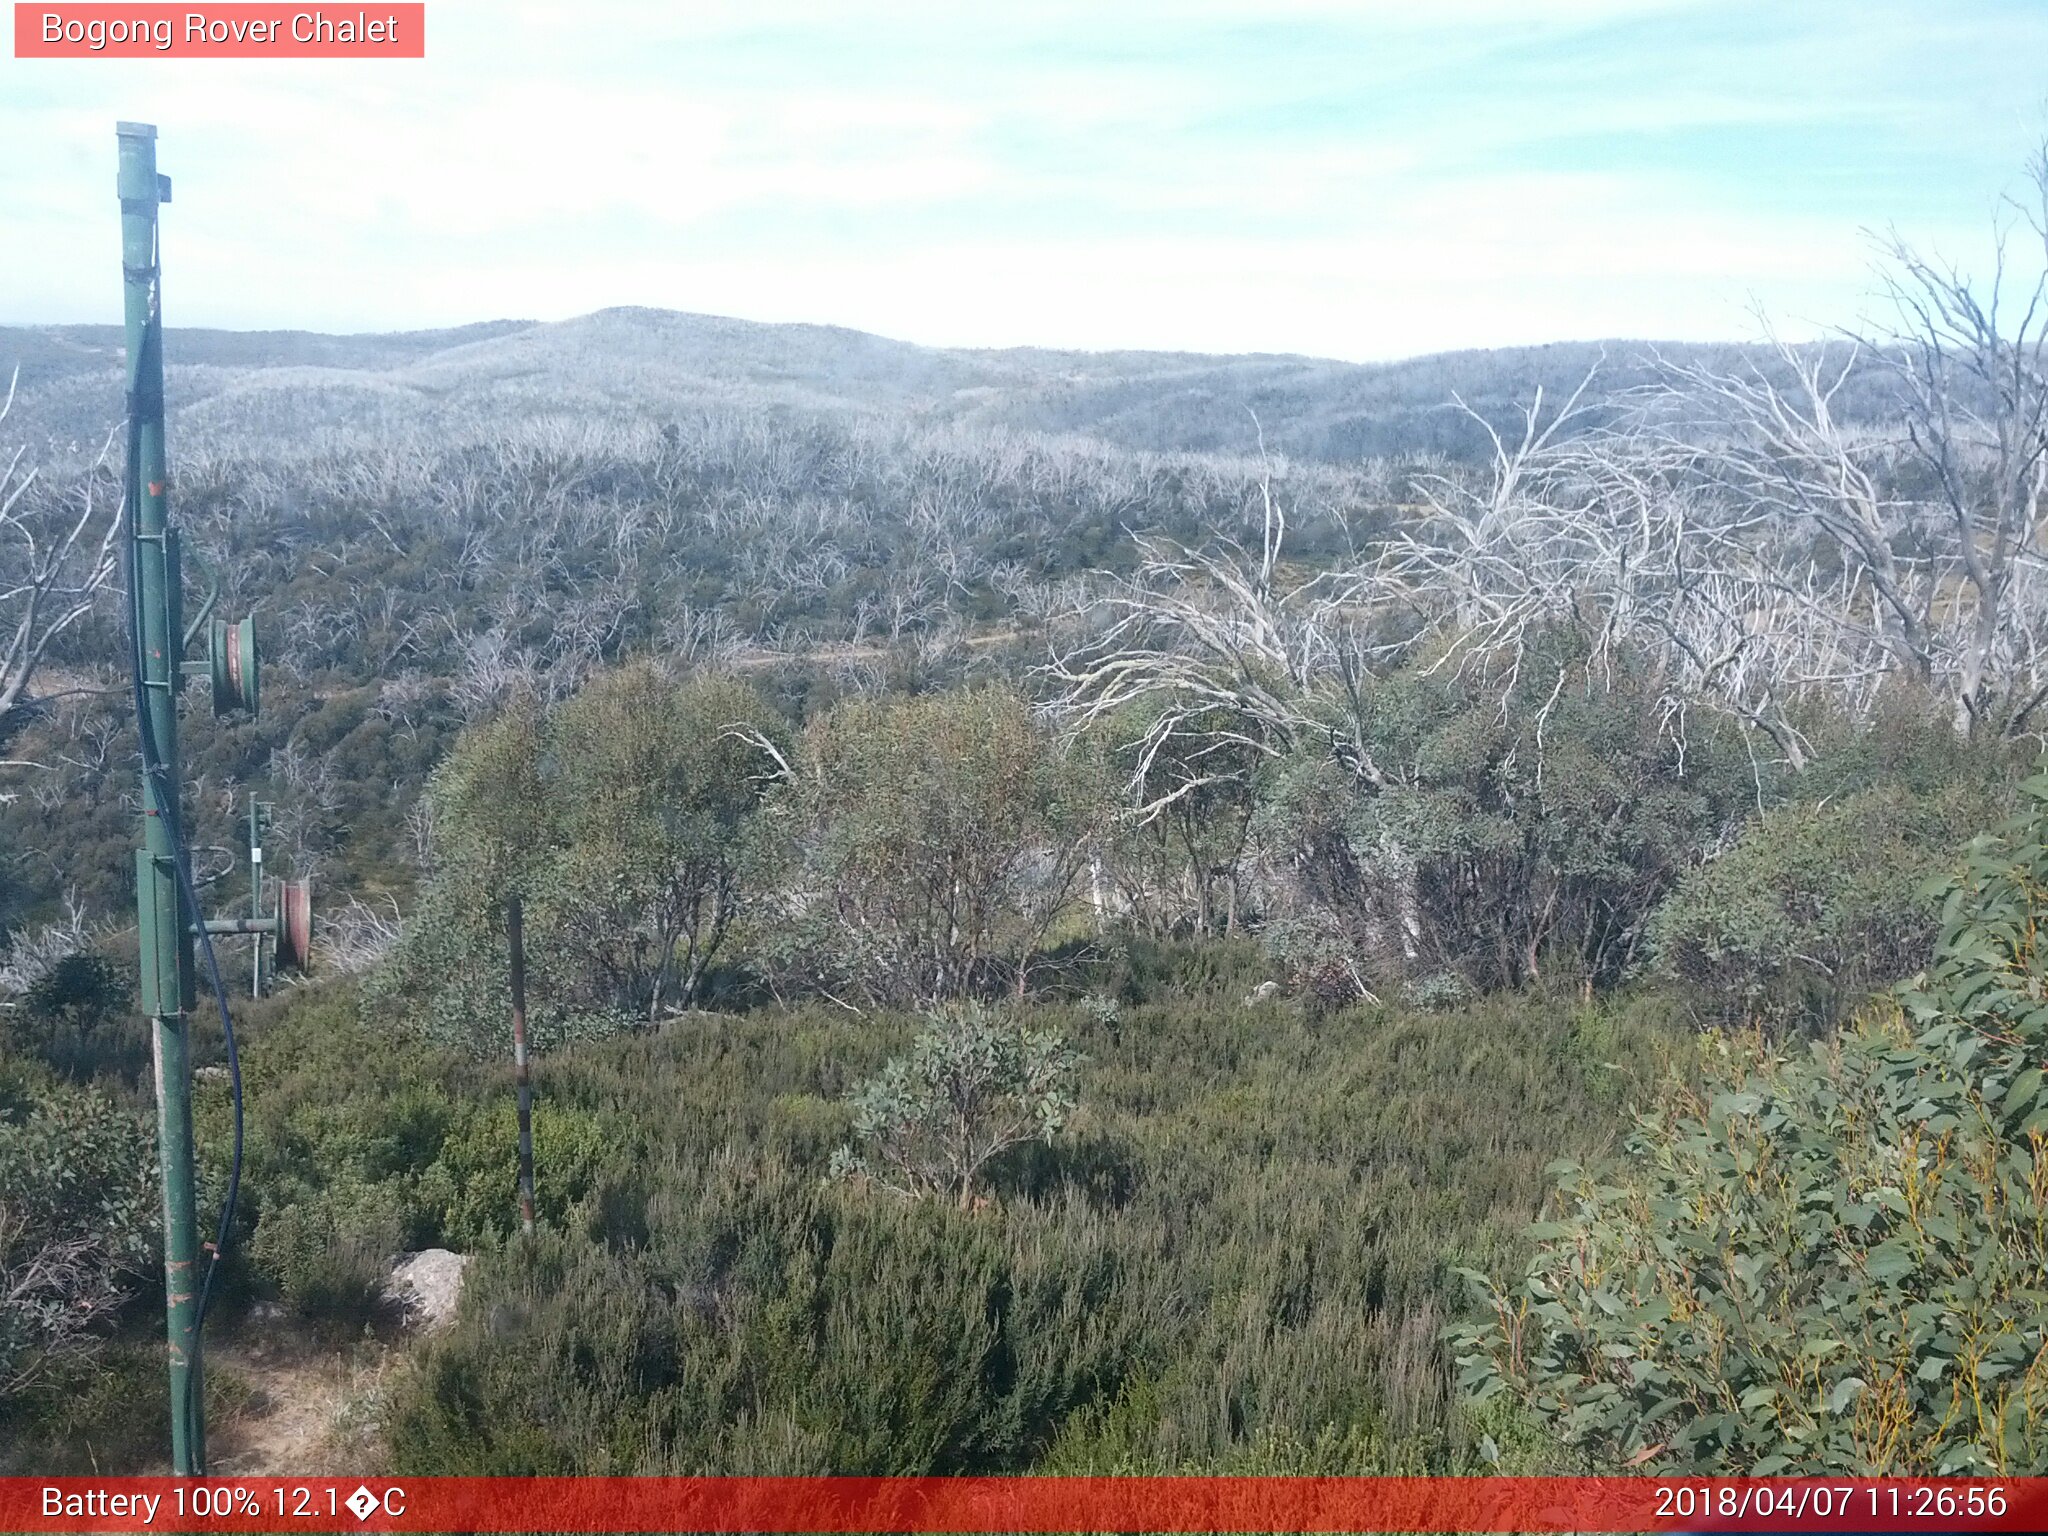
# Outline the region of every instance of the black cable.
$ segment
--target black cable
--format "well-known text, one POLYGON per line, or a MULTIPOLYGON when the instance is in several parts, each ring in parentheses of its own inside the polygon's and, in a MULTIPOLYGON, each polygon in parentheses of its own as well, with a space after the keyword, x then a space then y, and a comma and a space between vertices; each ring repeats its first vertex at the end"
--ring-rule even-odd
MULTIPOLYGON (((158 814, 165 819, 183 905, 191 914, 223 1028, 230 1079, 233 1134, 229 1182, 207 1268, 202 1279, 192 1333, 192 1368, 186 1378, 186 1412, 191 1415, 193 1382, 200 1376, 201 1340, 217 1270, 231 1233, 241 1181, 244 1146, 244 1105, 238 1046, 211 936, 205 928, 180 817, 177 793, 155 735, 147 700, 140 595, 137 579, 135 531, 142 488, 139 469, 142 418, 139 380, 151 376, 148 354, 161 344, 156 296, 152 285, 150 320, 144 331, 143 355, 134 360, 128 399, 128 455, 125 502, 128 526, 123 551, 128 598, 131 678, 144 772, 154 788, 158 814)), ((176 699, 179 657, 171 656, 169 685, 176 699)), ((154 286, 157 270, 153 251, 151 281, 154 286)), ((203 1454, 194 1473, 204 1473, 203 1454)))

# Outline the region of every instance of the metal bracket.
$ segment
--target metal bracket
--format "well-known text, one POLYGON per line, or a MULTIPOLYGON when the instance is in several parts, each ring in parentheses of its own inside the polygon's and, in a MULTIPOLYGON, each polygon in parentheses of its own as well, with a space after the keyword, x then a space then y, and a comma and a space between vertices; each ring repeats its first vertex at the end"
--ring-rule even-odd
POLYGON ((181 655, 201 630, 215 607, 219 596, 220 584, 217 571, 196 547, 188 552, 208 578, 208 590, 198 613, 185 630, 180 647, 181 655))

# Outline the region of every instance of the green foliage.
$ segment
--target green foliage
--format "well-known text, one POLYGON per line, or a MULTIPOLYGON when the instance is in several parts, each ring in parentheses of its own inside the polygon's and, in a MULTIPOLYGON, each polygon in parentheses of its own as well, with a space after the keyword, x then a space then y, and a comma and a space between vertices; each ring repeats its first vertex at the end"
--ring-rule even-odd
POLYGON ((300 1314, 352 1329, 369 1322, 381 1307, 384 1283, 395 1255, 405 1247, 406 1219, 400 1191, 391 1185, 333 1184, 299 1200, 266 1206, 249 1248, 249 1258, 300 1314))
MULTIPOLYGON (((520 695, 491 720, 465 733, 428 782, 425 798, 431 814, 432 850, 420 907, 388 962, 371 979, 363 1001, 375 1013, 398 1013, 434 1038, 483 1057, 510 1054, 507 906, 514 897, 526 903, 546 884, 549 865, 560 846, 559 807, 550 794, 543 763, 545 719, 538 700, 520 695)), ((544 934, 537 932, 529 949, 530 1027, 537 1042, 560 1034, 561 987, 555 984, 544 934)))
MULTIPOLYGON (((152 1473, 165 1465, 165 1361, 159 1320, 157 1337, 118 1334, 89 1355, 64 1360, 22 1398, 0 1404, 0 1475, 43 1477, 105 1475, 112 1467, 152 1473)), ((217 1359, 211 1359, 205 1374, 206 1412, 209 1424, 220 1425, 248 1395, 247 1383, 217 1359)))
POLYGON ((538 700, 519 693, 491 719, 467 732, 430 780, 428 795, 432 807, 435 869, 457 890, 490 906, 513 894, 527 895, 560 841, 557 812, 545 774, 546 720, 538 700))
MULTIPOLYGON (((1244 978, 1233 971, 1193 998, 1156 979, 1117 1009, 1026 1003, 1018 1024, 1066 1036, 1088 1059, 1088 1096, 1057 1139, 1014 1149, 999 1202, 963 1212, 950 1200, 885 1200, 824 1176, 851 1129, 847 1095, 908 1053, 926 1019, 817 1010, 719 1017, 579 1046, 548 1064, 547 1100, 634 1130, 610 1139, 591 1192, 537 1243, 484 1247, 472 1267, 461 1319, 399 1390, 390 1427, 396 1467, 407 1472, 954 1472, 1059 1467, 1477 1470, 1481 1435, 1507 1443, 1506 1427, 1456 1410, 1438 1330, 1459 1304, 1452 1268, 1514 1258, 1519 1228, 1542 1193, 1541 1163, 1563 1149, 1589 1154, 1614 1132, 1617 1100, 1686 1038, 1627 1010, 1572 1014, 1543 1003, 1496 999, 1431 1017, 1351 1010, 1310 1025, 1295 1009, 1243 1006, 1244 978)), ((1192 964, 1168 955, 1146 959, 1147 976, 1192 964)))
POLYGON ((22 1002, 29 1015, 51 1020, 62 1020, 87 1027, 102 1022, 129 1002, 129 990, 118 968, 105 957, 85 950, 57 960, 31 985, 22 1002))
POLYGON ((1753 793, 1746 757, 1734 729, 1706 715, 1689 721, 1682 740, 1657 709, 1655 680, 1623 660, 1594 662, 1575 635, 1544 635, 1506 688, 1477 674, 1421 667, 1387 680, 1363 700, 1362 733, 1374 772, 1363 776, 1319 750, 1295 755, 1274 775, 1260 810, 1260 834, 1294 872, 1290 900, 1271 929, 1271 945, 1299 988, 1332 1001, 1411 977, 1457 977, 1478 991, 1542 980, 1614 982, 1638 956, 1649 915, 1680 875, 1740 819, 1753 793))
POLYGON ((1008 1150, 1035 1137, 1049 1144, 1074 1110, 1078 1058, 1058 1032, 1030 1030, 1018 1016, 971 1003, 933 1016, 919 1033, 907 1055, 893 1060, 851 1095, 859 1151, 844 1146, 833 1158, 834 1175, 861 1178, 910 1196, 949 1195, 963 1210, 973 1205, 984 1171, 1008 1150))
POLYGON ((1290 911, 1277 912, 1262 927, 1260 937, 1263 949, 1285 977, 1289 989, 1312 1015, 1321 1016, 1376 996, 1365 977, 1372 959, 1361 956, 1359 938, 1341 914, 1327 905, 1311 900, 1290 911))
POLYGON ((1254 915, 1248 866, 1261 760, 1253 746, 1232 737, 1233 717, 1221 709, 1198 711, 1182 721, 1163 722, 1160 706, 1137 704, 1113 713, 1092 732, 1112 774, 1123 777, 1123 797, 1131 814, 1115 820, 1105 867, 1131 927, 1151 937, 1232 935, 1254 915), (1176 726, 1161 738, 1156 734, 1165 722, 1176 726))
POLYGON ((632 1254, 553 1242, 514 1245, 475 1279, 458 1330, 433 1353, 395 1414, 392 1433, 398 1469, 415 1472, 731 1470, 902 1473, 1016 1464, 1030 1456, 1060 1414, 1091 1395, 1097 1377, 1120 1370, 1131 1319, 1117 1298, 1130 1281, 1112 1251, 1088 1252, 1050 1237, 1026 1245, 943 1205, 848 1201, 783 1165, 719 1159, 696 1181, 670 1183, 647 1252, 632 1254))
POLYGON ((673 682, 644 664, 601 675, 551 714, 526 698, 464 735, 426 788, 433 826, 432 860, 417 909, 395 954, 371 982, 366 1003, 407 1017, 431 1036, 485 1056, 503 1053, 510 1037, 506 902, 519 896, 525 919, 530 1038, 538 1051, 645 1022, 698 997, 741 906, 749 823, 761 793, 762 754, 737 734, 769 713, 757 694, 740 683, 710 677, 673 682))
POLYGON ((1267 960, 1256 940, 1243 936, 1230 940, 1159 940, 1136 934, 1121 934, 1096 947, 1096 964, 1090 969, 1096 985, 1113 998, 1125 1003, 1160 1002, 1170 998, 1245 993, 1269 977, 1267 960))
MULTIPOLYGON (((352 998, 331 994, 293 1000, 251 1034, 243 1050, 248 1117, 243 1207, 253 1226, 244 1252, 252 1280, 276 1287, 301 1313, 350 1328, 370 1317, 391 1255, 400 1250, 437 1245, 469 1250, 491 1244, 516 1226, 516 1120, 506 1073, 363 1022, 352 998)), ((622 1158, 622 1144, 593 1110, 551 1102, 544 1086, 534 1115, 539 1214, 547 1223, 561 1223, 592 1188, 599 1168, 622 1158)), ((199 1099, 201 1147, 217 1158, 226 1145, 226 1095, 208 1083, 199 1099)), ((210 1162, 214 1182, 224 1170, 210 1162)))
POLYGON ((586 1010, 619 1009, 652 1019, 695 1000, 741 906, 743 857, 766 762, 741 730, 758 730, 767 711, 757 692, 733 680, 702 676, 676 685, 646 664, 600 675, 558 711, 548 729, 549 793, 563 839, 552 881, 533 918, 574 961, 571 980, 575 1003, 586 1010))
POLYGON ((848 702, 809 723, 773 814, 789 866, 782 881, 798 911, 769 938, 771 964, 786 983, 857 992, 875 1001, 913 1004, 1022 988, 1029 966, 1071 903, 1108 804, 1094 760, 1078 748, 1063 747, 1014 692, 990 688, 934 696, 848 702))
MULTIPOLYGON (((460 876, 444 880, 436 877, 422 890, 395 949, 365 981, 360 997, 366 1018, 398 1023, 427 1042, 459 1051, 477 1060, 510 1059, 512 1038, 509 945, 504 906, 460 876)), ((601 1038, 644 1021, 615 1008, 578 1009, 575 957, 564 950, 558 929, 545 919, 525 926, 529 1051, 541 1057, 574 1041, 601 1038)), ((553 889, 544 870, 527 885, 546 896, 553 889)))
POLYGON ((149 1044, 145 1028, 132 1012, 133 994, 127 974, 106 956, 91 950, 81 950, 58 959, 39 974, 15 1007, 0 1009, 0 1048, 38 1059, 72 1082, 103 1076, 133 1082, 149 1069, 149 1044))
POLYGON ((1709 1011, 1722 1017, 1825 1024, 1926 961, 1936 934, 1935 898, 1926 887, 1985 808, 1985 796, 1962 789, 1924 797, 1890 785, 1858 792, 1829 805, 1795 804, 1774 809, 1746 828, 1727 854, 1683 876, 1649 929, 1653 962, 1660 974, 1687 985, 1709 1011))
MULTIPOLYGON (((362 1020, 352 991, 338 988, 289 995, 265 1005, 264 1017, 243 1020, 242 1062, 247 1115, 243 1211, 257 1223, 275 1206, 323 1201, 327 1194, 374 1186, 397 1190, 406 1213, 408 1243, 429 1240, 437 1230, 415 1191, 420 1174, 437 1159, 459 1096, 490 1080, 450 1054, 362 1020)), ((224 1152, 229 1143, 229 1103, 223 1083, 199 1083, 194 1097, 198 1142, 210 1183, 225 1175, 224 1152)))
MULTIPOLYGON (((488 1104, 466 1104, 456 1117, 440 1145, 438 1158, 423 1171, 417 1192, 446 1244, 467 1251, 502 1239, 518 1228, 516 1105, 501 1098, 488 1104)), ((534 1105, 532 1115, 537 1220, 552 1226, 559 1225, 573 1206, 590 1192, 601 1169, 618 1161, 616 1140, 593 1114, 543 1099, 534 1105)))
POLYGON ((50 1084, 18 1111, 0 1118, 0 1411, 8 1398, 67 1360, 93 1352, 96 1328, 118 1307, 131 1283, 149 1269, 155 1252, 154 1146, 138 1116, 100 1093, 50 1084))
POLYGON ((1977 844, 1943 894, 1939 953, 1924 980, 1835 1039, 1783 1056, 1758 1044, 1724 1053, 1702 1095, 1679 1093, 1638 1123, 1627 1164, 1593 1174, 1565 1168, 1561 1216, 1533 1230, 1539 1249, 1515 1296, 1489 1285, 1495 1318, 1459 1332, 1464 1385, 1478 1398, 1512 1392, 1599 1463, 1643 1459, 1689 1472, 2038 1475, 2048 1468, 2048 1275, 2048 1115, 2040 1064, 2048 1039, 2048 956, 2036 942, 2048 905, 2048 778, 2029 780, 2030 812, 1977 844))

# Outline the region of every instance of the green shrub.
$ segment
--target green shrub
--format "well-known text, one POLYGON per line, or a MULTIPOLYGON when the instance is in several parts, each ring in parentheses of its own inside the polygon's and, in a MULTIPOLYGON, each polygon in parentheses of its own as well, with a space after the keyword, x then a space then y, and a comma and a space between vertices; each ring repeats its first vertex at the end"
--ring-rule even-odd
POLYGON ((1356 937, 1337 913, 1321 906, 1309 906, 1297 911, 1274 916, 1263 928, 1260 941, 1292 994, 1299 996, 1310 1012, 1319 1017, 1375 997, 1364 974, 1371 961, 1362 955, 1356 937))
POLYGON ((416 1473, 638 1472, 747 1469, 886 1474, 1027 1464, 1062 1416, 1122 1370, 1133 1315, 1119 1303, 1123 1267, 1105 1244, 1080 1249, 1048 1232, 1027 1243, 942 1204, 848 1201, 787 1167, 722 1161, 693 1190, 674 1186, 656 1214, 649 1252, 640 1258, 555 1240, 513 1245, 480 1261, 462 1320, 394 1410, 391 1436, 399 1469, 416 1473))
POLYGON ((47 1476, 104 1474, 110 1468, 152 1469, 163 1462, 165 1429, 165 1363, 161 1339, 144 1344, 116 1339, 86 1358, 71 1360, 28 1393, 11 1402, 0 1398, 0 1475, 47 1476))
POLYGON ((1404 979, 1455 978, 1475 992, 1536 982, 1614 983, 1636 962, 1648 916, 1681 876, 1743 818, 1756 793, 1737 731, 1702 712, 1674 731, 1656 675, 1636 658, 1593 656, 1585 636, 1560 631, 1536 636, 1507 680, 1471 669, 1420 665, 1381 681, 1360 702, 1369 773, 1335 760, 1322 742, 1297 752, 1264 781, 1256 835, 1288 875, 1270 937, 1295 986, 1327 1006, 1370 990, 1390 996, 1404 979))
POLYGON ((1120 779, 1123 805, 1139 814, 1119 816, 1109 829, 1095 878, 1111 881, 1126 925, 1150 938, 1233 936, 1252 914, 1252 888, 1246 863, 1261 754, 1234 729, 1239 723, 1227 710, 1215 709, 1184 715, 1178 706, 1145 698, 1111 713, 1090 728, 1110 775, 1120 779))
POLYGON ((831 1165, 836 1176, 858 1177, 910 1196, 946 1195, 965 1210, 973 1203, 985 1170, 1011 1148, 1035 1138, 1050 1143, 1073 1111, 1078 1058, 1057 1032, 1030 1030, 1015 1016, 972 1003, 932 1017, 905 1056, 892 1061, 851 1096, 858 1149, 841 1147, 831 1165))
POLYGON ((741 735, 770 713, 760 695, 744 682, 705 675, 674 683, 648 664, 598 674, 556 712, 549 724, 550 797, 562 829, 562 845, 533 918, 542 929, 557 929, 576 963, 560 968, 578 1012, 622 1011, 649 1022, 697 1000, 742 903, 749 827, 762 794, 764 754, 741 735))
MULTIPOLYGON (((437 1160, 422 1173, 417 1195, 447 1245, 466 1251, 488 1246, 515 1231, 518 1225, 518 1154, 516 1105, 507 1094, 488 1102, 465 1104, 442 1142, 437 1160)), ((590 1193, 604 1167, 619 1160, 610 1135, 594 1115, 542 1099, 533 1105, 532 1122, 537 1220, 554 1226, 564 1222, 573 1206, 590 1193)))
POLYGON ((1977 805, 1967 796, 1924 797, 1889 787, 1866 790, 1830 805, 1790 805, 1771 811, 1747 828, 1727 854, 1685 875, 1650 923, 1652 963, 1663 976, 1694 989, 1716 1017, 1816 1024, 1831 1022, 1879 989, 1919 968, 1931 951, 1936 928, 1934 899, 1924 887, 1965 837, 1977 805))
POLYGON ((700 999, 748 893, 749 828, 763 792, 765 755, 739 733, 773 714, 752 687, 730 679, 696 675, 677 683, 644 661, 595 675, 577 695, 548 711, 526 698, 465 732, 425 787, 434 834, 422 895, 395 950, 368 983, 368 1005, 482 1059, 509 1055, 508 898, 523 903, 529 1037, 536 1052, 646 1024, 700 999))
MULTIPOLYGON (((281 1276, 266 1272, 252 1245, 253 1231, 275 1210, 288 1206, 332 1212, 327 1193, 336 1190, 344 1208, 366 1189, 386 1194, 400 1215, 399 1249, 438 1241, 438 1216, 418 1195, 419 1178, 438 1159, 460 1092, 483 1082, 486 1076, 409 1038, 362 1022, 351 988, 300 991, 261 1006, 241 1029, 246 1116, 246 1143, 238 1249, 255 1265, 255 1278, 283 1286, 281 1276)), ((215 1078, 195 1086, 195 1115, 204 1191, 224 1190, 231 1135, 227 1085, 215 1078)), ((237 1281, 249 1277, 230 1266, 223 1277, 237 1281)), ((325 1223, 307 1213, 290 1221, 325 1223)))
POLYGON ((103 1075, 132 1082, 150 1071, 150 1044, 146 1027, 133 1013, 130 978, 106 956, 84 949, 58 959, 38 976, 14 1008, 0 1008, 0 1048, 39 1059, 74 1082, 103 1075))
POLYGON ((2048 1221, 2048 1107, 2040 1066, 2048 1038, 2048 948, 2036 944, 2048 907, 2048 777, 2028 781, 2032 812, 1976 845, 1943 896, 1940 949, 1925 982, 1839 1036, 1785 1056, 1758 1043, 1726 1049, 1702 1094, 1679 1092, 1638 1122, 1626 1163, 1594 1173, 1564 1168, 1560 1216, 1534 1229, 1539 1249, 1514 1294, 1485 1281, 1494 1317, 1457 1333, 1464 1383, 1476 1400, 1512 1393, 1598 1464, 1641 1463, 1682 1472, 1929 1475, 2040 1475, 2048 1465, 2048 1293, 2042 1286, 2044 1221, 2048 1221))
POLYGON ((257 1222, 249 1257, 277 1286, 284 1299, 303 1316, 354 1330, 369 1322, 383 1306, 383 1287, 393 1259, 406 1243, 405 1211, 396 1189, 382 1185, 347 1184, 331 1186, 295 1202, 268 1206, 257 1222))
POLYGON ((1122 1004, 1114 1017, 1078 1006, 1023 1004, 1020 1022, 1065 1033, 1088 1058, 1088 1098, 1060 1138, 1019 1148, 1000 1202, 964 1213, 950 1202, 881 1200, 824 1177, 852 1114, 846 1095, 907 1052, 923 1020, 821 1009, 708 1018, 566 1051, 548 1064, 548 1101, 635 1133, 608 1146, 603 1171, 568 1222, 478 1253, 459 1322, 396 1392, 390 1424, 397 1465, 410 1473, 1016 1471, 1049 1465, 1088 1468, 1479 1469, 1487 1434, 1519 1468, 1503 1408, 1470 1417, 1454 1406, 1450 1357, 1434 1335, 1463 1297, 1452 1267, 1515 1263, 1549 1156, 1600 1147, 1622 1118, 1614 1107, 1692 1039, 1643 1008, 1600 1005, 1598 1023, 1543 999, 1486 998, 1442 1015, 1353 1010, 1310 1024, 1298 1010, 1243 1007, 1244 977, 1233 970, 1210 994, 1122 1004))
POLYGON ((100 1333, 137 1280, 155 1266, 157 1205, 153 1142, 139 1116, 99 1093, 50 1083, 0 1123, 0 1402, 70 1362, 90 1356, 98 1347, 100 1333))
POLYGON ((1202 940, 1163 940, 1133 933, 1120 935, 1096 947, 1089 973, 1093 986, 1123 1004, 1157 1003, 1170 997, 1183 999, 1235 992, 1240 997, 1271 976, 1271 966, 1259 940, 1249 936, 1202 940))
POLYGON ((1032 963, 1068 915, 1108 815, 1108 791, 1094 757, 1079 745, 1062 743, 1013 690, 985 688, 932 696, 849 701, 810 722, 796 748, 793 771, 764 811, 783 864, 784 916, 759 934, 759 957, 785 986, 905 1005, 1023 991, 1032 963))

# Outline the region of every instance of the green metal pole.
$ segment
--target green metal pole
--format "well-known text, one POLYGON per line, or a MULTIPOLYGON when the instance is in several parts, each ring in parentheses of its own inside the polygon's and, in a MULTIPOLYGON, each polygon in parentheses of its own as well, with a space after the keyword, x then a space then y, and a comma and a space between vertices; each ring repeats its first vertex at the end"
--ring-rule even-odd
POLYGON ((145 838, 137 856, 138 924, 142 1007, 151 1018, 162 1178, 172 1460, 176 1475, 196 1476, 204 1470, 203 1383, 197 1323, 197 1262, 189 1025, 195 976, 189 924, 198 917, 182 910, 170 820, 178 811, 177 698, 182 632, 177 542, 167 517, 160 278, 157 243, 158 208, 170 190, 156 170, 155 128, 149 124, 117 124, 131 430, 127 490, 130 513, 131 601, 141 645, 144 700, 164 788, 146 762, 141 783, 145 838))

